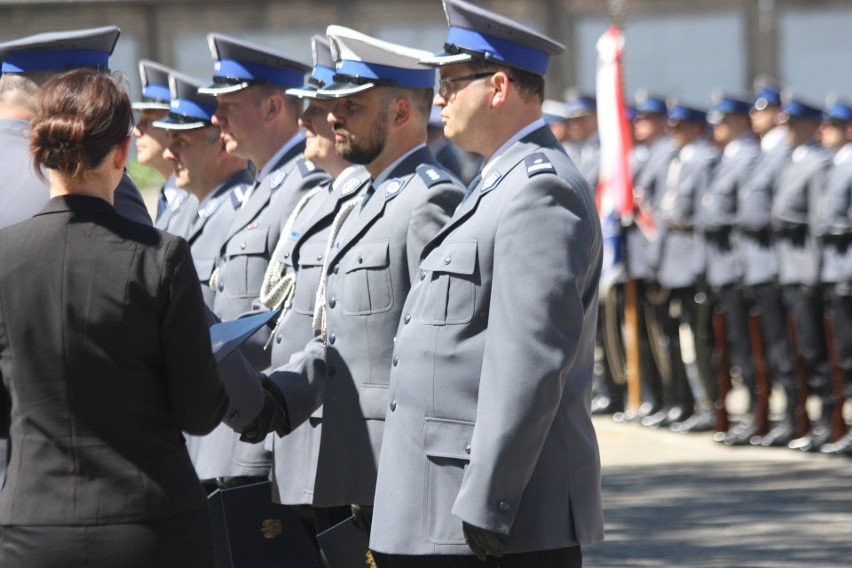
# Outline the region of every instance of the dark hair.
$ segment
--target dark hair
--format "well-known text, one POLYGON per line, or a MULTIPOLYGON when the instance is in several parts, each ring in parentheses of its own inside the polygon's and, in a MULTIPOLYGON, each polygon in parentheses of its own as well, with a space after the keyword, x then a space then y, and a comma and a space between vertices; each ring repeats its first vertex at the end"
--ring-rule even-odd
POLYGON ((100 72, 88 69, 78 69, 55 77, 44 84, 38 96, 36 112, 31 122, 31 149, 36 167, 40 165, 73 178, 80 176, 82 172, 98 167, 109 152, 128 137, 133 123, 133 112, 129 98, 121 83, 115 78, 100 72))
POLYGON ((434 92, 432 88, 387 87, 382 90, 382 104, 387 105, 400 98, 406 98, 411 102, 411 106, 422 119, 425 125, 429 117, 434 96, 434 92))
POLYGON ((507 74, 511 78, 522 97, 527 101, 529 96, 534 96, 542 103, 544 99, 545 83, 543 76, 535 73, 504 65, 492 60, 473 59, 469 64, 474 73, 493 71, 497 72, 501 71, 507 74))

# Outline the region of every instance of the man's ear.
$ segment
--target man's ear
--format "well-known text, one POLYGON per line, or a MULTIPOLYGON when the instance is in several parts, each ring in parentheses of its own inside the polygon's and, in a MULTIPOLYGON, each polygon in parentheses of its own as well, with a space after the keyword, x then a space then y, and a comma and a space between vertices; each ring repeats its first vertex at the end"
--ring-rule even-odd
POLYGON ((495 90, 491 103, 491 108, 498 108, 507 102, 509 93, 512 86, 509 76, 504 71, 498 71, 491 78, 491 83, 495 90))
POLYGON ((402 126, 410 120, 412 112, 412 105, 410 99, 404 97, 400 97, 393 102, 390 110, 391 114, 392 124, 396 126, 402 126))

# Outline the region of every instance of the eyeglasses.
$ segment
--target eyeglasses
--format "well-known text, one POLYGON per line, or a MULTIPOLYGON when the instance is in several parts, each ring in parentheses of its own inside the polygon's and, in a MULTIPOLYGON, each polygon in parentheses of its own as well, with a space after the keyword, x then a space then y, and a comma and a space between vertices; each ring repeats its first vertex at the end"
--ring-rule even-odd
POLYGON ((438 91, 442 98, 447 99, 455 90, 451 90, 451 85, 455 83, 477 80, 495 75, 497 71, 491 71, 489 72, 484 72, 458 77, 440 80, 438 91))

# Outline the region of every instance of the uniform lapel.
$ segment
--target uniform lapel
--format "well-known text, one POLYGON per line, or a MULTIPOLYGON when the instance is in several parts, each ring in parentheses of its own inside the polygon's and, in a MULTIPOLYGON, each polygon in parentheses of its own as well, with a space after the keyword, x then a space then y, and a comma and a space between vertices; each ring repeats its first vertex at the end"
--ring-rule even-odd
MULTIPOLYGON (((208 220, 220 212, 221 208, 231 206, 230 199, 230 193, 237 185, 251 185, 251 179, 247 170, 241 170, 226 181, 214 194, 211 198, 219 201, 216 210, 205 216, 199 216, 192 224, 186 238, 188 242, 192 243, 197 236, 202 231, 208 220)), ((210 202, 204 208, 211 207, 210 202)), ((201 208, 198 212, 201 213, 201 208)))

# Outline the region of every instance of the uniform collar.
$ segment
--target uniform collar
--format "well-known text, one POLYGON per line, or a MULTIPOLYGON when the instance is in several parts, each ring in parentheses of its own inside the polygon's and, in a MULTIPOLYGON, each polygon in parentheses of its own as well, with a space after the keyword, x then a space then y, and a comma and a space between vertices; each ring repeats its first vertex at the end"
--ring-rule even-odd
POLYGON ((304 135, 300 132, 299 132, 286 142, 270 159, 258 173, 256 180, 264 180, 278 164, 285 154, 293 148, 297 144, 304 140, 304 135))
POLYGON ((391 164, 380 173, 373 182, 373 187, 378 187, 387 179, 397 166, 414 153, 426 147, 426 144, 421 144, 411 149, 391 164))
POLYGON ((536 130, 546 126, 543 118, 539 118, 521 129, 511 137, 495 152, 487 163, 482 167, 482 177, 485 178, 490 170, 491 170, 499 159, 510 147, 536 130))

